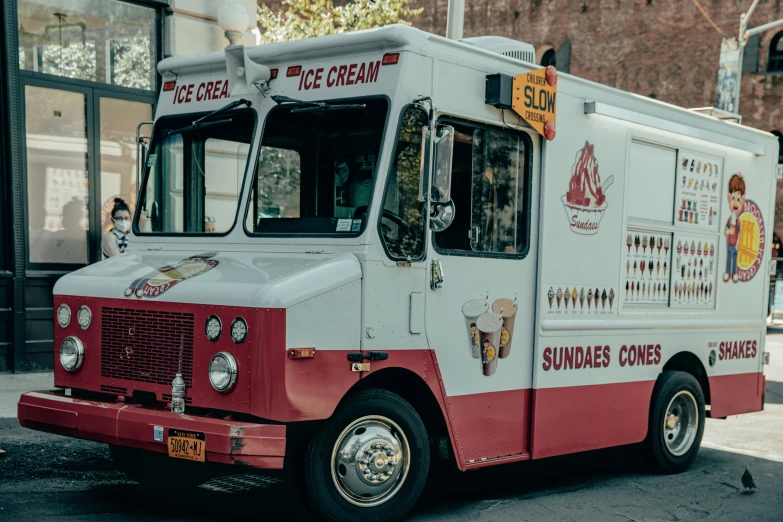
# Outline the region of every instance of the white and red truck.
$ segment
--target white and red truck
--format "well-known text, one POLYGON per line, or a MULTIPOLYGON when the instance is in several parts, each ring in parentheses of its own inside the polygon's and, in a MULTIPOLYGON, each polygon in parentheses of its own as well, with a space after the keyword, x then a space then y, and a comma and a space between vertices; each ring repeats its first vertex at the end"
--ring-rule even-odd
POLYGON ((24 427, 108 443, 116 459, 132 477, 170 488, 203 479, 200 469, 288 470, 301 479, 306 498, 331 520, 392 520, 402 517, 418 499, 434 459, 446 459, 462 470, 641 442, 653 465, 666 473, 686 470, 699 450, 705 421, 763 409, 765 326, 778 142, 764 132, 534 66, 532 46, 503 38, 485 37, 453 41, 401 25, 372 30, 163 60, 159 66, 163 82, 148 155, 144 161, 130 245, 126 253, 62 277, 55 287, 55 390, 25 393, 17 410, 24 427))

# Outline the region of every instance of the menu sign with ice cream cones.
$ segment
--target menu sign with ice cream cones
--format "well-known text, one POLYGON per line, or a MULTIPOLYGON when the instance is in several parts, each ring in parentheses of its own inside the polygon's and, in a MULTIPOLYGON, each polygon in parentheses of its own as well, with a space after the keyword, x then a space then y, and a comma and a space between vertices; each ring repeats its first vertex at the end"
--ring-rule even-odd
POLYGON ((673 269, 671 285, 672 305, 682 308, 714 308, 716 291, 716 275, 718 271, 718 241, 712 237, 700 237, 675 234, 676 245, 673 249, 672 257, 673 269))
POLYGON ((624 304, 668 305, 671 288, 670 282, 671 270, 671 252, 672 234, 647 232, 642 230, 630 228, 626 230, 623 258, 621 266, 624 304))
POLYGON ((720 209, 722 182, 723 158, 684 149, 680 149, 678 153, 677 167, 675 184, 676 188, 676 198, 674 208, 674 226, 700 229, 717 230, 719 219, 718 213, 720 209))
POLYGON ((613 314, 617 312, 616 293, 612 287, 573 285, 551 285, 546 287, 546 295, 545 305, 547 314, 568 316, 581 315, 602 315, 613 314))

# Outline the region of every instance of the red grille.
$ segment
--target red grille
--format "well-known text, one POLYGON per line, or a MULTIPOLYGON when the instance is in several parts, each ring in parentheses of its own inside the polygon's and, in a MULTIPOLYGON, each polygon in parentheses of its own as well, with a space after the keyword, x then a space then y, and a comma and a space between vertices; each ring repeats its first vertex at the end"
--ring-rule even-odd
POLYGON ((127 389, 122 387, 118 387, 106 385, 101 385, 99 389, 103 392, 120 395, 127 395, 127 389))
POLYGON ((177 371, 181 372, 188 388, 192 387, 194 315, 187 313, 103 307, 102 315, 101 377, 119 379, 170 386, 177 371))

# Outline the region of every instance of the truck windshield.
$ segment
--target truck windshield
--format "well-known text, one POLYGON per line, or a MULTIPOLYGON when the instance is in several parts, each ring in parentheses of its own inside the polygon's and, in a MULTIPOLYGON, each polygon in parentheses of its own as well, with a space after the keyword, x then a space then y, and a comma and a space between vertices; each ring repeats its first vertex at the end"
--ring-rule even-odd
POLYGON ((143 182, 142 199, 134 225, 137 234, 186 234, 225 233, 234 228, 247 161, 256 123, 255 112, 247 108, 215 114, 194 127, 193 122, 209 113, 181 115, 161 118, 156 124, 147 164, 148 170, 143 182))
POLYGON ((248 233, 286 235, 358 235, 364 228, 377 171, 377 163, 388 111, 387 99, 374 98, 349 101, 355 107, 338 110, 284 104, 271 111, 266 122, 245 225, 248 233))

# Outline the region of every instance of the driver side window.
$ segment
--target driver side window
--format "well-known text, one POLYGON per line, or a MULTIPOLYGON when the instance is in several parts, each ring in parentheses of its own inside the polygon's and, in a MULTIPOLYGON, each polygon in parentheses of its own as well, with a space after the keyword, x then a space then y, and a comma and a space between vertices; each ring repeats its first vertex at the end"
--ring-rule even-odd
POLYGON ((422 260, 424 255, 426 217, 424 213, 424 204, 418 201, 422 148, 422 129, 428 125, 428 117, 424 110, 415 106, 410 106, 402 113, 394 160, 387 183, 379 225, 380 236, 389 257, 396 260, 422 260))

